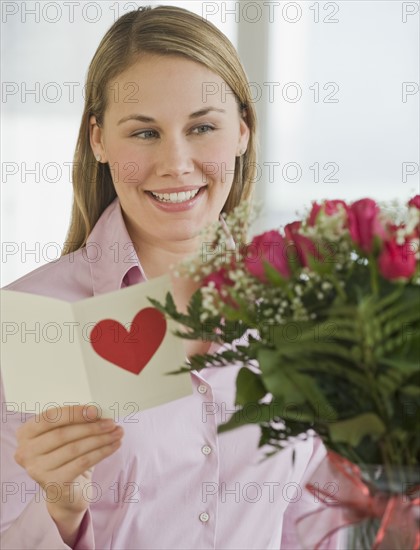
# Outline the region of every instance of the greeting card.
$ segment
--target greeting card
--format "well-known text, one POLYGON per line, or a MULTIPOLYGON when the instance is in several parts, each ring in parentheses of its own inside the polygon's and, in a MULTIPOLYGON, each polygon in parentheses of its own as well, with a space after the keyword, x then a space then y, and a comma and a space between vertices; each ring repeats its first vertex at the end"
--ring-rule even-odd
POLYGON ((176 325, 150 304, 148 296, 163 302, 171 287, 169 277, 164 276, 112 292, 71 303, 53 298, 9 290, 1 290, 2 326, 2 348, 1 367, 6 400, 19 410, 31 412, 68 404, 96 403, 101 407, 103 415, 114 416, 116 409, 121 417, 131 413, 160 405, 188 395, 192 390, 190 374, 171 376, 166 373, 177 369, 186 361, 183 341, 173 335, 176 325))

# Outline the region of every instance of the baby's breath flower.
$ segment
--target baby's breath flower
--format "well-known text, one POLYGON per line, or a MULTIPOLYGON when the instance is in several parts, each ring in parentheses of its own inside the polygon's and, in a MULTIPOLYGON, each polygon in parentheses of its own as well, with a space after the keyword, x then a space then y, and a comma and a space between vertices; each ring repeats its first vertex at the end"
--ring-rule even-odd
POLYGON ((209 317, 208 313, 205 311, 204 311, 200 313, 200 322, 203 323, 207 321, 209 317))

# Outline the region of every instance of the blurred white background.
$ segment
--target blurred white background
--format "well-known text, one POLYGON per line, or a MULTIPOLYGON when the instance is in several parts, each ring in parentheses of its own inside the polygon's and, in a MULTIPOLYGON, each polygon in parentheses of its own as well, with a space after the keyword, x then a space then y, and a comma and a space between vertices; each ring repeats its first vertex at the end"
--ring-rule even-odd
POLYGON ((325 197, 351 200, 367 196, 380 200, 399 198, 404 201, 419 190, 419 1, 361 0, 283 2, 279 1, 202 2, 190 1, 127 1, 77 1, 2 1, 1 63, 2 67, 2 177, 1 188, 2 240, 1 285, 6 284, 60 255, 68 227, 72 196, 70 170, 83 103, 82 89, 89 62, 102 36, 117 17, 141 5, 178 5, 200 14, 219 27, 236 46, 248 74, 259 116, 261 147, 256 195, 264 202, 264 212, 253 231, 279 226, 293 220, 313 200, 325 197))

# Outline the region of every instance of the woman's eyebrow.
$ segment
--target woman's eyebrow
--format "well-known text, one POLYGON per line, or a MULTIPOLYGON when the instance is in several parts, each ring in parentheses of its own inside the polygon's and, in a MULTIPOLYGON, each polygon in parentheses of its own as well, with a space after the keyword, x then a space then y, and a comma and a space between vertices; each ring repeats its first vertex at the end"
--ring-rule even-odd
MULTIPOLYGON (((153 118, 145 115, 139 114, 132 114, 122 118, 118 121, 117 125, 119 125, 130 120, 134 120, 147 123, 153 123, 157 121, 153 118)), ((204 108, 194 112, 189 115, 189 119, 197 118, 205 115, 212 111, 224 113, 227 112, 223 109, 212 107, 208 108, 204 108)))
POLYGON ((212 107, 208 107, 210 108, 207 108, 196 111, 189 115, 189 117, 190 119, 197 118, 201 116, 203 116, 207 114, 211 111, 222 112, 220 113, 225 113, 227 112, 223 109, 212 107))

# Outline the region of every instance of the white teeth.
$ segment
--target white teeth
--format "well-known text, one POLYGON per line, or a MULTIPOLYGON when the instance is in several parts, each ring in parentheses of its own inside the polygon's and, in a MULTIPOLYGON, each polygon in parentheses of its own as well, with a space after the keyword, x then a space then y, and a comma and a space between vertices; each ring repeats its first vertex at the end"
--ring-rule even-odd
POLYGON ((154 197, 163 202, 181 203, 191 199, 196 196, 200 189, 195 189, 197 190, 191 191, 181 192, 168 194, 168 193, 161 194, 161 193, 151 193, 154 197))

